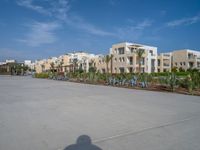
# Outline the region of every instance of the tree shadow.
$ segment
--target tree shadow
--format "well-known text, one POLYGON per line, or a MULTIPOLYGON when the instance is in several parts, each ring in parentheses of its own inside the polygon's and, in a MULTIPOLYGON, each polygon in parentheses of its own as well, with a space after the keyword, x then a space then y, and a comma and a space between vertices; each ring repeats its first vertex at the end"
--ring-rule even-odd
POLYGON ((68 146, 63 150, 103 150, 97 146, 93 144, 92 145, 92 141, 91 138, 87 135, 82 135, 78 137, 76 143, 77 144, 73 144, 68 146))

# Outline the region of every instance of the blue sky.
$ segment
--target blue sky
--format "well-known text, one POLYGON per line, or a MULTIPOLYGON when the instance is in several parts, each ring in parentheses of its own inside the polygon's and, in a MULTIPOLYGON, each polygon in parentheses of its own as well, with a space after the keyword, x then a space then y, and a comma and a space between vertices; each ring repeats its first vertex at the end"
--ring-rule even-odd
POLYGON ((0 0, 0 61, 1 61, 7 58, 20 60, 27 59, 36 59, 47 58, 51 56, 58 56, 58 55, 73 51, 82 50, 97 54, 101 53, 105 55, 112 44, 125 41, 157 46, 159 52, 165 52, 177 49, 186 48, 200 50, 200 0, 116 0, 0 0))

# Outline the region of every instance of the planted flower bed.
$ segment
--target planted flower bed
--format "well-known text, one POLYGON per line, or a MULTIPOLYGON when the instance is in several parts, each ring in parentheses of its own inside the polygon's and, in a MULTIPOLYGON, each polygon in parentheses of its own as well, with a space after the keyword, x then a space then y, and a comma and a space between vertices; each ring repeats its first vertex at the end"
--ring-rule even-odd
POLYGON ((46 78, 50 79, 68 81, 82 83, 99 85, 103 85, 119 87, 127 88, 142 89, 154 91, 176 92, 177 93, 195 95, 199 95, 200 97, 200 72, 195 71, 197 72, 185 72, 159 73, 155 73, 149 74, 145 73, 141 74, 102 74, 98 72, 91 72, 87 73, 81 72, 82 73, 77 72, 73 73, 46 73, 36 74, 35 77, 38 78, 46 78))

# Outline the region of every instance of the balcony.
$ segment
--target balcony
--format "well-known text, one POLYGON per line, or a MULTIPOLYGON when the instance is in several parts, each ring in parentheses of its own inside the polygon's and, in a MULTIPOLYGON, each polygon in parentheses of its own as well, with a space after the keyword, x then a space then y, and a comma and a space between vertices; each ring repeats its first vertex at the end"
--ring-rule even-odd
POLYGON ((170 67, 170 64, 164 63, 163 66, 166 67, 170 67))
POLYGON ((133 62, 127 62, 128 65, 133 65, 133 62))
POLYGON ((164 57, 172 57, 168 54, 163 54, 164 57))

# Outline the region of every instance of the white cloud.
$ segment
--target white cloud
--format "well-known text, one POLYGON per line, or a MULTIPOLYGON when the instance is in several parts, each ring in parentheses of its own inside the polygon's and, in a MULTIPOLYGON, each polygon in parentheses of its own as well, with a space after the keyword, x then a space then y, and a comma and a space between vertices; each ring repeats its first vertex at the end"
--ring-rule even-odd
POLYGON ((189 25, 194 24, 200 21, 200 15, 198 15, 188 18, 184 18, 172 21, 168 22, 166 25, 169 27, 174 27, 184 25, 189 25))
POLYGON ((17 3, 19 6, 22 6, 33 10, 39 13, 41 13, 47 15, 51 15, 51 12, 48 11, 41 6, 33 4, 33 1, 35 0, 18 0, 17 3))
POLYGON ((69 19, 65 20, 65 23, 76 28, 84 31, 94 35, 105 36, 113 36, 113 34, 109 32, 102 30, 95 26, 87 22, 81 18, 77 16, 74 16, 69 19))
POLYGON ((57 38, 54 33, 54 31, 60 27, 60 25, 58 23, 54 22, 42 23, 44 22, 34 22, 30 25, 28 25, 30 31, 27 34, 24 39, 18 39, 18 41, 19 41, 33 47, 39 46, 43 44, 49 44, 54 43, 57 39, 57 38))
POLYGON ((151 20, 147 20, 147 19, 139 23, 134 27, 133 28, 140 30, 142 30, 146 28, 146 27, 150 27, 152 25, 153 21, 151 20))
MULTIPOLYGON (((144 33, 144 32, 146 29, 147 28, 151 26, 153 22, 152 20, 144 19, 146 20, 141 21, 143 22, 135 23, 135 25, 128 26, 119 28, 116 28, 116 34, 119 38, 125 40, 123 39, 127 39, 138 40, 144 33)), ((132 22, 134 22, 133 20, 132 22)))
POLYGON ((29 9, 33 10, 44 15, 46 15, 58 18, 59 19, 66 19, 67 15, 68 12, 70 7, 69 4, 68 0, 43 0, 43 3, 46 4, 46 7, 38 4, 39 3, 34 3, 38 1, 36 0, 18 0, 17 3, 20 6, 22 6, 29 9))
POLYGON ((17 4, 20 6, 22 6, 33 10, 44 15, 50 16, 61 21, 66 24, 86 32, 90 34, 101 36, 108 36, 112 35, 112 34, 99 28, 92 24, 85 21, 82 17, 76 16, 75 15, 70 17, 69 14, 70 7, 69 2, 69 0, 44 0, 47 4, 51 4, 49 8, 45 8, 40 5, 36 5, 34 2, 37 0, 18 0, 17 4))

